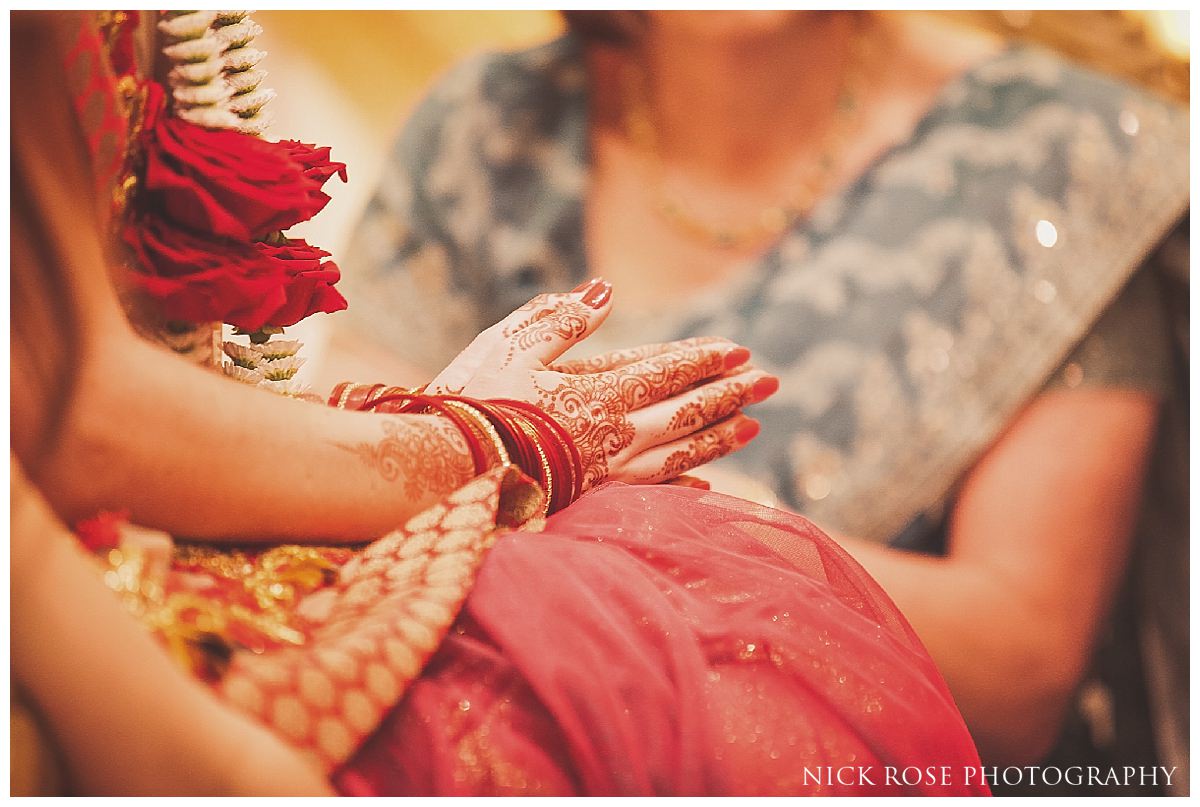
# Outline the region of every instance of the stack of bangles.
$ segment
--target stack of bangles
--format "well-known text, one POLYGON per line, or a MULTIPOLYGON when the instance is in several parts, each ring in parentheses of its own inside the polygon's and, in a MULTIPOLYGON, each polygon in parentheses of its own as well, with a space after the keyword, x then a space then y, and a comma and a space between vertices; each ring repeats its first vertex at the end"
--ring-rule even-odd
POLYGON ((476 475, 494 467, 515 465, 540 484, 545 493, 545 514, 553 513, 567 506, 581 494, 583 477, 581 457, 570 434, 552 418, 536 406, 521 401, 500 399, 480 400, 451 395, 426 395, 423 388, 412 390, 380 384, 368 385, 344 382, 333 388, 328 404, 338 408, 385 413, 437 414, 445 417, 456 426, 466 441, 472 457, 476 475))

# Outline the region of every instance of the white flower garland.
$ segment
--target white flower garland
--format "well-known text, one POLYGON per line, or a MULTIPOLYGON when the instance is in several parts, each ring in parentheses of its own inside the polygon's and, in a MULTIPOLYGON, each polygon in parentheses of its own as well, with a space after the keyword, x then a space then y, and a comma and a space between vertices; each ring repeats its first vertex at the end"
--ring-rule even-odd
MULTIPOLYGON (((271 122, 271 115, 264 108, 276 95, 274 90, 261 86, 268 73, 257 66, 267 54, 251 46, 264 29, 249 17, 251 11, 166 11, 157 27, 167 41, 162 51, 172 64, 167 76, 172 95, 172 112, 180 119, 211 129, 228 129, 262 137, 271 122)), ((239 381, 285 395, 298 397, 309 393, 308 388, 295 380, 295 375, 305 360, 297 354, 303 344, 295 340, 273 341, 246 345, 229 341, 223 342, 223 350, 228 359, 221 364, 224 374, 239 381)))
POLYGON ((222 363, 222 369, 226 375, 244 383, 286 395, 298 397, 309 392, 308 388, 295 380, 295 375, 306 360, 297 354, 302 345, 298 340, 281 340, 247 345, 225 340, 223 350, 229 361, 222 363))
POLYGON ((252 47, 252 43, 262 32, 261 26, 249 18, 250 11, 174 11, 166 13, 157 26, 168 42, 162 52, 173 64, 166 78, 172 90, 173 112, 177 117, 207 128, 229 129, 261 136, 271 124, 271 115, 263 109, 276 95, 275 91, 261 86, 268 73, 257 67, 266 53, 252 47))

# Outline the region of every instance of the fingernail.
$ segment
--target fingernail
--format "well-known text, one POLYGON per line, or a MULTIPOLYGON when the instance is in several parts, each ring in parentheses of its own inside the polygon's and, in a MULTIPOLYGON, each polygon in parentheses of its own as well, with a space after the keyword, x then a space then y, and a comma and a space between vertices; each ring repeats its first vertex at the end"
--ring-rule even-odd
POLYGON ((749 350, 743 347, 738 347, 731 350, 725 355, 724 366, 726 370, 732 369, 746 363, 750 358, 751 354, 749 350))
POLYGON ((583 303, 595 309, 600 309, 611 299, 612 285, 602 279, 597 279, 596 283, 587 292, 582 299, 583 303))
POLYGON ((585 281, 573 289, 572 289, 570 293, 578 293, 584 291, 601 279, 597 277, 585 281))
POLYGON ((774 394, 780 388, 780 382, 778 378, 774 376, 765 376, 753 384, 751 391, 751 399, 753 403, 759 403, 774 394))
POLYGON ((748 418, 735 429, 735 439, 739 445, 745 445, 755 438, 758 434, 761 428, 759 422, 748 418))

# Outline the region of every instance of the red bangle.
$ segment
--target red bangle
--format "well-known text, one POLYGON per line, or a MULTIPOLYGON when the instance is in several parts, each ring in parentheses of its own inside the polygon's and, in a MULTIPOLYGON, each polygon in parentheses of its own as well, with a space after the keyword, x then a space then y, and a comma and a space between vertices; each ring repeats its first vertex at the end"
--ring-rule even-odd
POLYGON ((328 405, 341 409, 360 410, 371 395, 386 386, 382 384, 367 385, 348 382, 342 382, 334 387, 328 399, 328 405))
MULTIPOLYGON (((488 402, 455 396, 449 397, 474 408, 493 425, 509 453, 510 459, 531 477, 540 478, 540 466, 536 449, 520 427, 511 419, 488 402)), ((546 484, 542 479, 543 488, 546 484)))
POLYGON ((500 399, 487 402, 506 416, 527 424, 535 436, 535 448, 540 447, 539 458, 544 457, 551 472, 553 482, 547 492, 551 499, 551 511, 564 508, 578 497, 582 491, 582 464, 578 450, 568 432, 556 421, 541 409, 526 402, 513 400, 500 399))
POLYGON ((558 468, 560 478, 566 473, 569 484, 564 488, 560 509, 581 496, 583 477, 581 456, 573 439, 562 425, 542 409, 523 401, 503 399, 495 402, 501 405, 521 411, 541 425, 538 430, 548 444, 557 449, 558 468))
POLYGON ((331 405, 349 408, 351 403, 358 404, 352 408, 362 411, 374 411, 384 413, 405 413, 417 407, 433 410, 447 418, 461 433, 467 444, 472 460, 475 475, 485 472, 491 465, 485 443, 487 435, 478 435, 475 427, 462 415, 433 397, 408 392, 398 387, 386 387, 382 384, 346 386, 340 383, 331 394, 331 405))
POLYGON ((457 396, 443 396, 443 400, 458 402, 473 408, 491 423, 507 449, 511 460, 529 476, 537 480, 545 492, 547 512, 553 512, 564 507, 574 499, 579 477, 567 446, 573 446, 566 433, 555 424, 553 428, 547 425, 550 418, 535 407, 520 402, 518 407, 509 406, 507 401, 491 400, 478 400, 457 396))
POLYGON ((505 460, 499 449, 505 449, 509 460, 539 482, 545 492, 547 512, 556 512, 574 501, 582 492, 583 476, 581 456, 575 443, 565 428, 540 408, 526 402, 510 399, 478 400, 456 395, 424 395, 425 386, 412 391, 382 384, 367 385, 344 382, 334 387, 329 399, 329 405, 347 409, 392 413, 434 412, 450 420, 466 440, 476 473, 482 473, 494 464, 505 460), (465 413, 456 410, 452 403, 472 410, 465 413), (473 413, 479 416, 476 422, 469 416, 473 413), (485 430, 489 424, 495 433, 485 430))
POLYGON ((486 444, 487 436, 478 434, 470 421, 436 396, 430 396, 404 392, 382 395, 367 404, 367 408, 379 411, 379 407, 399 402, 400 406, 383 410, 398 413, 407 413, 419 408, 422 412, 431 410, 447 418, 456 426, 466 441, 473 460, 474 468, 477 475, 488 470, 490 466, 486 444))

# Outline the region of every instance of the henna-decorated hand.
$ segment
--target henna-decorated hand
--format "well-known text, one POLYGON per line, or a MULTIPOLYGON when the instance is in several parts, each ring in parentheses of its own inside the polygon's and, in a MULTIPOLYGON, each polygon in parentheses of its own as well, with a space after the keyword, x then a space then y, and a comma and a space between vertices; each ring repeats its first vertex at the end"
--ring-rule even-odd
POLYGON ((585 490, 609 479, 641 483, 666 481, 746 445, 758 432, 758 423, 742 414, 742 407, 762 401, 778 389, 778 379, 746 364, 750 351, 727 340, 707 337, 641 347, 587 360, 552 364, 570 347, 587 337, 602 323, 611 309, 611 285, 599 278, 568 293, 540 295, 479 335, 428 387, 428 393, 522 400, 539 406, 567 429, 582 454, 585 490))

